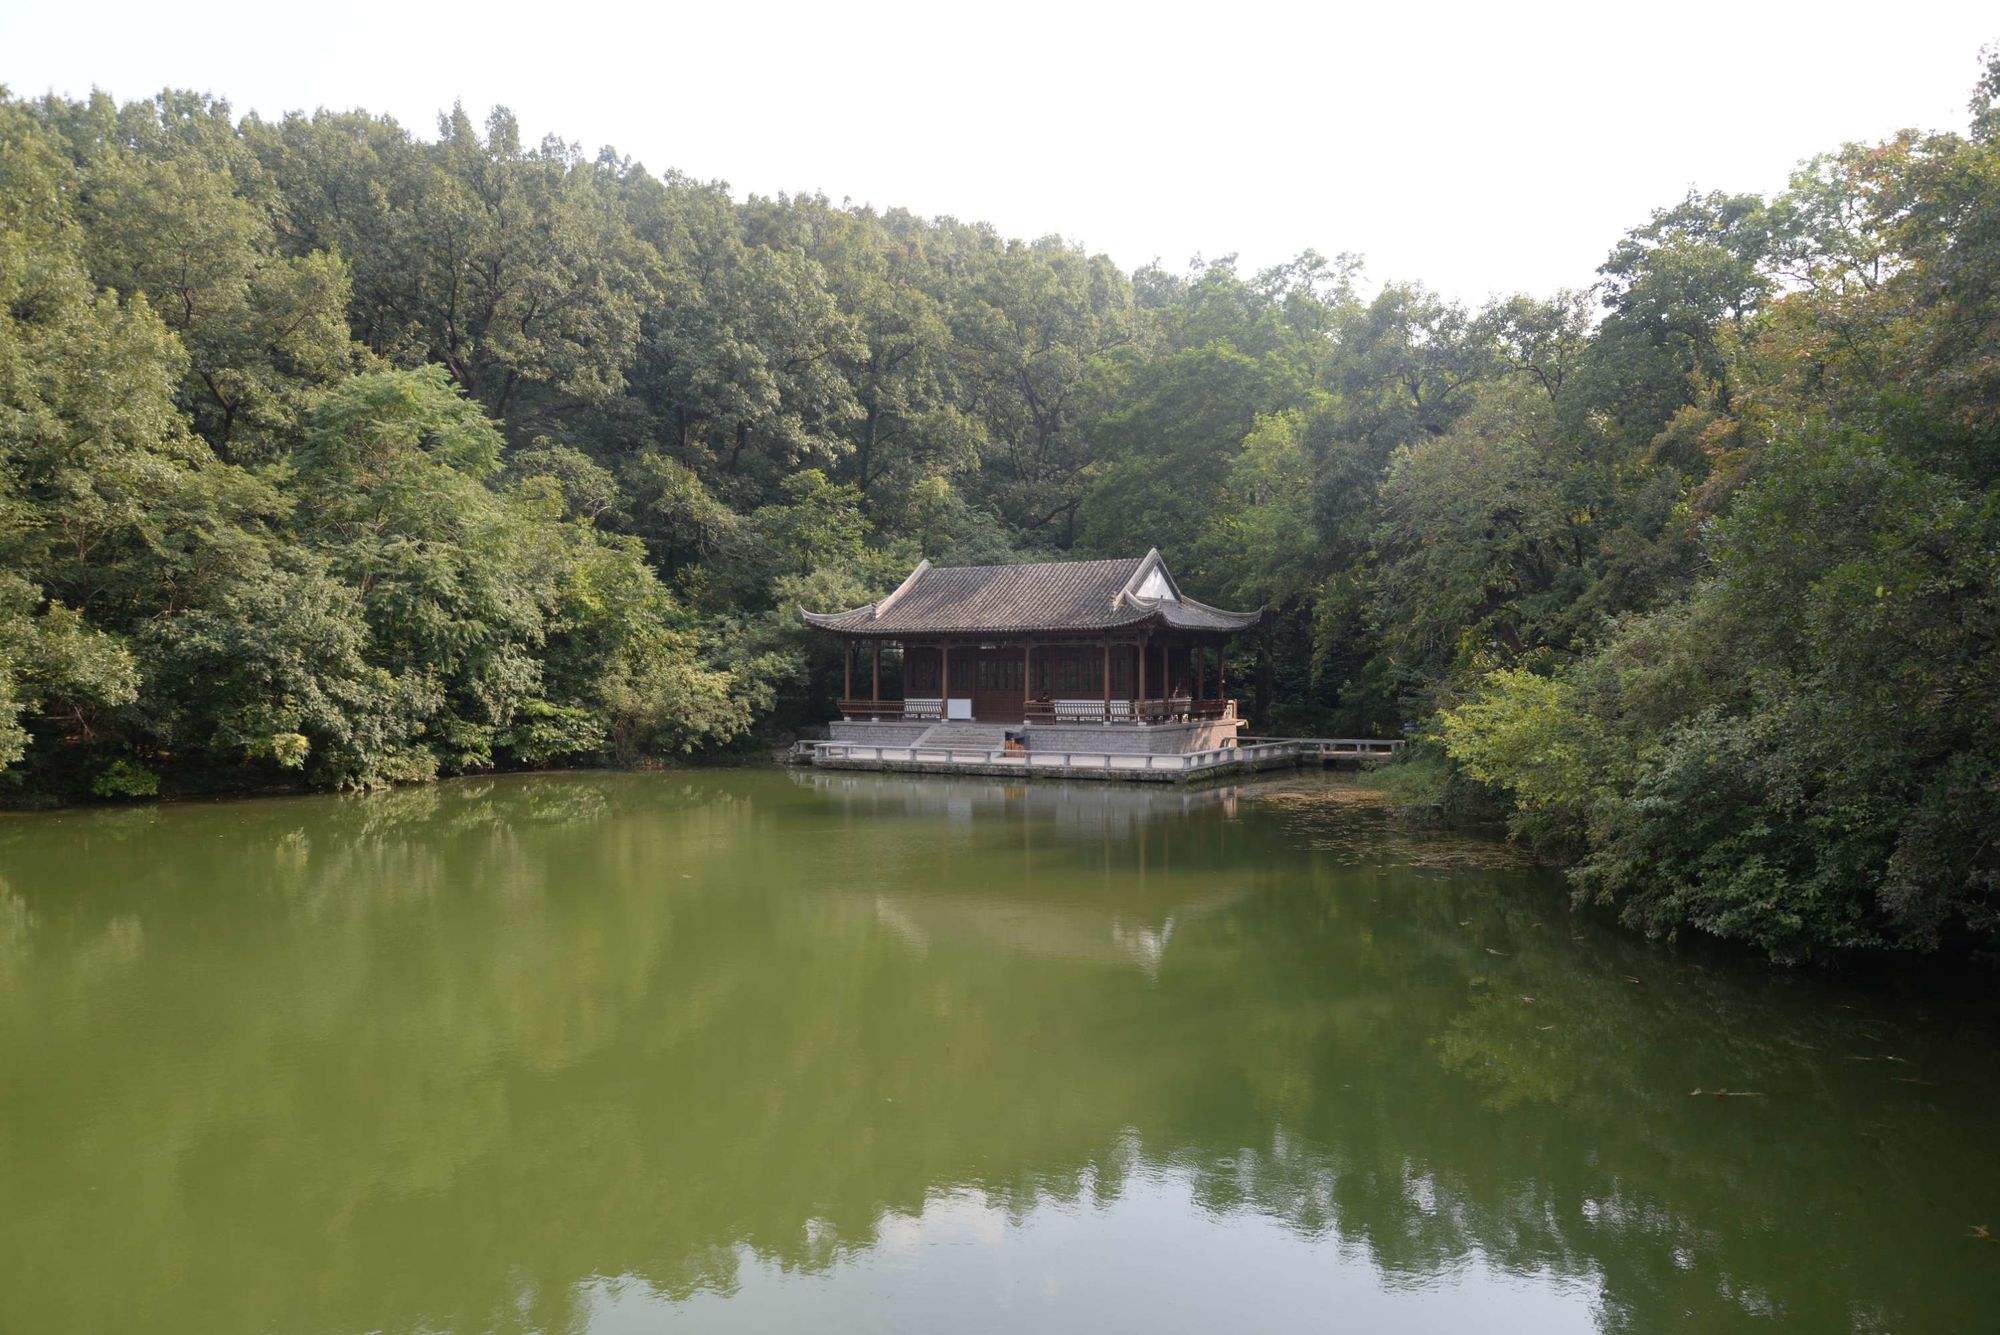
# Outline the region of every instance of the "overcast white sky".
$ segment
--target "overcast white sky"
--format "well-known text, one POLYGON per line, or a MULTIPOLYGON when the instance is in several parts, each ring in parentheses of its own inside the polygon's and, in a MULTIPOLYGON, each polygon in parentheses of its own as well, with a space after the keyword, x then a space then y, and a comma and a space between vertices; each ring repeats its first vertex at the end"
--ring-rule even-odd
POLYGON ((1961 130, 1981 44, 2000 40, 2000 5, 1907 0, 1893 4, 1789 3, 1272 5, 900 4, 610 5, 588 0, 533 5, 150 3, 0 0, 0 79, 18 95, 102 87, 123 100, 175 85, 219 93, 240 111, 363 106, 430 134, 440 107, 511 105, 530 138, 547 132, 758 193, 823 189, 831 197, 990 221, 1010 235, 1063 234, 1126 265, 1237 253, 1255 267, 1309 248, 1365 254, 1371 277, 1419 278, 1465 299, 1586 282, 1617 235, 1692 186, 1772 191, 1802 156, 1908 125, 1961 130))

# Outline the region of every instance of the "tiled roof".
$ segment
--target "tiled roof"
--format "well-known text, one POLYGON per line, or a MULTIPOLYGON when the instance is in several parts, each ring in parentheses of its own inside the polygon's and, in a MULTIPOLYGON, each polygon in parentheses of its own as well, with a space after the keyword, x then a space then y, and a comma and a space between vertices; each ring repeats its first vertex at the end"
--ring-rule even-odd
POLYGON ((989 566, 934 567, 922 562, 896 591, 875 603, 840 613, 800 612, 812 626, 848 634, 887 637, 924 633, 966 633, 1098 631, 1152 623, 1179 629, 1225 632, 1247 628, 1261 618, 1261 610, 1245 613, 1225 611, 1181 596, 1156 551, 1138 558, 989 566), (1157 596, 1142 596, 1139 591, 1156 569, 1162 580, 1153 585, 1157 596))

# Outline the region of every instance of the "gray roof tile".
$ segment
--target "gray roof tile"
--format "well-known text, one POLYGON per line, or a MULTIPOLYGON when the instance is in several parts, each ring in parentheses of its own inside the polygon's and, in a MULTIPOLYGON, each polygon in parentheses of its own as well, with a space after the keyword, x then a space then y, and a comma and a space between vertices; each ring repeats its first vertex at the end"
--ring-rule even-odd
POLYGON ((1095 631, 1154 623, 1177 629, 1224 632, 1246 629, 1261 617, 1261 611, 1229 612, 1181 596, 1168 575, 1175 597, 1145 598, 1135 592, 1142 578, 1154 564, 1166 573, 1157 551, 1138 558, 983 566, 933 567, 923 562, 898 590, 877 602, 842 613, 800 612, 812 626, 848 634, 893 637, 922 634, 1095 631))

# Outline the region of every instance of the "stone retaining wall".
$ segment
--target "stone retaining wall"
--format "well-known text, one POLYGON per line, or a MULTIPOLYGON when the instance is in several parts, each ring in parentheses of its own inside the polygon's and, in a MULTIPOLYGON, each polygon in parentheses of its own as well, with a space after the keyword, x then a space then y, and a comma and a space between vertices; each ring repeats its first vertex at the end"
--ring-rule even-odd
POLYGON ((912 744, 934 725, 934 721, 864 720, 836 720, 828 724, 828 736, 831 740, 871 745, 904 746, 912 744))
POLYGON ((1178 754, 1219 748, 1233 744, 1240 724, 1232 719, 1143 725, 1117 724, 1025 724, 1026 741, 1030 750, 1116 753, 1121 754, 1178 754))
POLYGON ((817 768, 872 772, 885 772, 948 776, 989 776, 1015 780, 1030 779, 1081 780, 1115 782, 1202 784, 1225 778, 1269 770, 1295 767, 1301 762, 1296 755, 1286 754, 1214 765, 1193 771, 1082 766, 1072 767, 1025 767, 1019 763, 1001 763, 859 760, 821 758, 813 762, 817 768))

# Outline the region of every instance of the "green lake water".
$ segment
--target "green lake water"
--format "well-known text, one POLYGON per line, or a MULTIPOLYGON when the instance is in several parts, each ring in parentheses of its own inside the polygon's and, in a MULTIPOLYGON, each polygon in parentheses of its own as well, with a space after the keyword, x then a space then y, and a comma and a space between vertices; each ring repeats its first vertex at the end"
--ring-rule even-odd
POLYGON ((1568 913, 1559 882, 1485 841, 1399 827, 1338 779, 1308 776, 1208 791, 744 770, 648 775, 523 776, 389 793, 0 816, 0 1332, 859 1331, 1850 1330, 2000 1330, 2000 1196, 2000 1061, 1991 1006, 1899 995, 1646 944, 1568 913))

